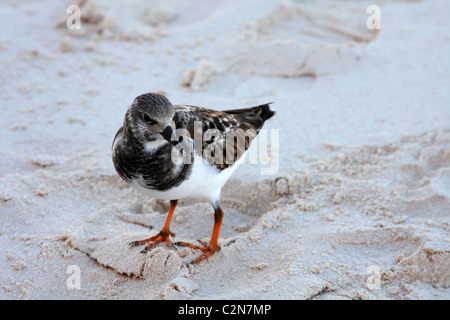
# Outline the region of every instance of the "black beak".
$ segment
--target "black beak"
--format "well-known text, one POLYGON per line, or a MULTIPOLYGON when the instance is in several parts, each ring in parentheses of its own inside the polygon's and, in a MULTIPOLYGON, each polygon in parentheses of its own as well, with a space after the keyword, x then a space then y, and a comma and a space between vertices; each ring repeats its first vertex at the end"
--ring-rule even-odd
POLYGON ((163 131, 162 134, 163 138, 167 141, 172 145, 175 146, 179 144, 179 141, 177 140, 172 140, 173 132, 173 130, 171 126, 167 126, 163 131))

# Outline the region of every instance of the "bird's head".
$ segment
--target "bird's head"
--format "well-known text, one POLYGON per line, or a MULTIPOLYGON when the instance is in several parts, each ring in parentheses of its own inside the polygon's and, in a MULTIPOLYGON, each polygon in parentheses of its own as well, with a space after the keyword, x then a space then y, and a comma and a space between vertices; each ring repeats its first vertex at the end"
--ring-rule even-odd
POLYGON ((135 98, 126 115, 125 120, 128 128, 129 128, 136 138, 148 141, 152 141, 162 137, 171 143, 171 138, 173 131, 171 124, 175 111, 170 101, 163 95, 155 93, 145 93, 135 98))

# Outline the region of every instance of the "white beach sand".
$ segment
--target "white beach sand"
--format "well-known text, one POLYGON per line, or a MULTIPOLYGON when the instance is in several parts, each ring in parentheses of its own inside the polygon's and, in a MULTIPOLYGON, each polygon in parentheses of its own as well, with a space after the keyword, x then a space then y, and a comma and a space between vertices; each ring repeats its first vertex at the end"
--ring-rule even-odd
MULTIPOLYGON (((449 0, 407 1, 209 1, 201 6, 195 1, 40 1, 0 1, 0 19, 4 22, 0 36, 0 129, 0 299, 450 299, 450 43, 449 0), (198 252, 161 245, 145 255, 127 243, 156 234, 165 221, 169 203, 145 197, 125 184, 115 173, 111 159, 111 144, 127 107, 139 93, 163 91, 174 104, 189 104, 221 109, 234 109, 273 101, 277 114, 264 128, 279 130, 279 140, 270 143, 279 154, 279 169, 274 175, 261 175, 261 166, 247 164, 241 167, 223 189, 224 219, 219 241, 222 249, 203 263, 186 268, 185 263, 198 256, 198 252), (74 2, 81 6, 81 30, 68 30, 66 8, 74 2), (381 31, 366 28, 368 5, 381 6, 381 31), (70 265, 80 269, 80 289, 69 289, 66 282, 71 279, 70 265)), ((213 213, 208 203, 181 201, 170 226, 179 241, 209 240, 213 225, 213 213)))

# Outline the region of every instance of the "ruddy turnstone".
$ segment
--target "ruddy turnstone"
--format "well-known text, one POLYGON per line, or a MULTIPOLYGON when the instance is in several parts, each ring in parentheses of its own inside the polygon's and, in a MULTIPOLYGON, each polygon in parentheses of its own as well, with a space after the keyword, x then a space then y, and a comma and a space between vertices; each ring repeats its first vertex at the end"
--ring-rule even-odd
POLYGON ((123 124, 116 134, 112 146, 112 157, 115 169, 121 178, 135 188, 151 197, 170 201, 170 207, 165 224, 159 233, 147 239, 130 242, 131 246, 147 244, 141 252, 145 253, 157 244, 165 242, 171 245, 185 246, 202 251, 204 253, 191 263, 197 263, 207 258, 219 249, 218 242, 219 232, 224 214, 219 202, 221 189, 244 158, 251 141, 256 136, 266 120, 271 118, 275 113, 267 104, 249 108, 221 111, 186 105, 173 105, 165 96, 154 93, 146 93, 137 97, 126 112, 123 124), (214 209, 214 227, 209 245, 200 241, 201 246, 183 242, 172 243, 170 237, 175 235, 168 229, 179 199, 191 198, 209 201, 214 209))

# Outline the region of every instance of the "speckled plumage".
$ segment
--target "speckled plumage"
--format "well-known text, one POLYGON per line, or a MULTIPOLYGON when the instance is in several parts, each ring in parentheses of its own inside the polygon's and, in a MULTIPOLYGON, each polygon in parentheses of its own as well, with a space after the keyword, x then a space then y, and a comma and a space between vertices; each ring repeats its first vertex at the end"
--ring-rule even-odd
MULTIPOLYGON (((266 120, 275 114, 267 104, 251 108, 223 111, 218 111, 194 106, 182 105, 171 106, 167 99, 143 99, 140 95, 126 113, 123 126, 117 131, 113 144, 113 160, 116 171, 125 181, 131 184, 133 180, 140 179, 146 183, 142 186, 154 190, 164 191, 177 186, 189 178, 197 155, 202 156, 205 161, 216 167, 219 172, 228 168, 238 161, 249 147, 252 140, 257 134, 266 120), (139 112, 143 112, 146 103, 157 104, 157 115, 163 117, 171 114, 162 112, 160 106, 173 110, 172 124, 177 129, 185 129, 189 134, 190 138, 194 139, 195 121, 201 121, 199 137, 204 137, 205 131, 213 129, 218 130, 224 137, 219 140, 208 140, 202 139, 200 148, 193 147, 191 157, 190 163, 176 164, 171 161, 172 145, 163 140, 159 133, 147 133, 137 122, 140 117, 135 115, 139 112), (230 149, 234 156, 232 161, 227 164, 224 145, 226 136, 230 129, 240 129, 250 133, 244 144, 238 145, 237 139, 233 139, 230 149), (205 157, 205 149, 213 144, 219 144, 224 152, 223 161, 219 163, 205 157), (162 141, 152 149, 146 148, 146 144, 158 141, 162 141), (244 148, 238 151, 239 147, 244 148)), ((163 132, 163 125, 158 129, 163 132)))

